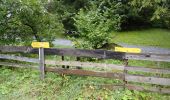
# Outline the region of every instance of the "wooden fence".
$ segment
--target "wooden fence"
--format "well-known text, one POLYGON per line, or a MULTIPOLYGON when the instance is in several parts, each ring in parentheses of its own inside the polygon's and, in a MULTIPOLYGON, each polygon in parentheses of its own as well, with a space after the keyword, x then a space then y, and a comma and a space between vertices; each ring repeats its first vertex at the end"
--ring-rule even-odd
MULTIPOLYGON (((92 50, 70 49, 66 49, 50 48, 48 49, 44 49, 45 56, 46 55, 56 55, 63 56, 84 57, 96 58, 105 59, 116 59, 124 61, 124 64, 122 65, 107 64, 101 63, 84 62, 76 61, 63 61, 45 60, 45 65, 55 66, 57 65, 74 66, 78 67, 76 66, 82 67, 82 69, 78 69, 74 68, 67 69, 58 67, 45 67, 44 71, 55 72, 61 74, 73 75, 90 76, 109 78, 123 80, 124 84, 117 86, 110 85, 106 85, 104 86, 113 87, 125 87, 132 90, 147 91, 170 94, 170 79, 158 76, 152 76, 136 75, 128 73, 130 72, 139 72, 148 73, 165 74, 169 75, 170 73, 170 69, 150 68, 135 66, 130 66, 128 65, 128 61, 129 59, 136 60, 159 61, 166 62, 170 62, 170 54, 166 54, 142 53, 126 53, 110 51, 102 50, 92 50), (106 69, 108 68, 112 71, 99 71, 85 70, 84 68, 101 68, 106 69), (152 84, 155 85, 148 88, 144 86, 131 84, 132 82, 139 83, 148 84, 152 84)), ((39 54, 39 53, 38 49, 35 49, 31 47, 15 46, 0 46, 0 59, 4 59, 11 60, 27 62, 33 63, 36 65, 28 64, 27 65, 20 63, 13 63, 7 62, 3 60, 0 61, 0 65, 15 67, 24 67, 28 68, 39 69, 43 72, 41 68, 42 67, 38 68, 36 64, 38 64, 41 62, 40 59, 26 57, 16 56, 12 53, 18 53, 35 54, 39 54)))

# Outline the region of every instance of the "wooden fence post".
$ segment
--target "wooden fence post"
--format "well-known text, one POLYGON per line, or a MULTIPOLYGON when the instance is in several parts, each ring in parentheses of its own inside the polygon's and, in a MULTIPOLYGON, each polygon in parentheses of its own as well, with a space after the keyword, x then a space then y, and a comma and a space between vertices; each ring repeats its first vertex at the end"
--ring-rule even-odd
POLYGON ((124 59, 124 90, 126 87, 127 82, 126 79, 127 71, 126 67, 128 66, 128 59, 124 59))
POLYGON ((39 62, 40 74, 40 78, 42 81, 45 77, 45 65, 44 52, 44 48, 40 47, 42 48, 39 48, 39 62))

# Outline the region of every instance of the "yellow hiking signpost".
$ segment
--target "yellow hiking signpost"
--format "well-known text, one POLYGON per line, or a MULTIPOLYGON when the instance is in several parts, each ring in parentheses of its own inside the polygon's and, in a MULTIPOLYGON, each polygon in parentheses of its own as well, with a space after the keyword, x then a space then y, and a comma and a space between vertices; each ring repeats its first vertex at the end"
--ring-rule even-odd
POLYGON ((139 48, 129 48, 119 47, 115 47, 115 51, 117 52, 121 52, 134 53, 141 53, 141 49, 139 48))
POLYGON ((50 46, 49 47, 49 42, 32 42, 31 46, 34 48, 39 48, 39 67, 41 75, 40 74, 40 79, 42 79, 42 81, 45 77, 45 61, 44 52, 44 48, 49 48, 50 46))
POLYGON ((49 42, 32 42, 31 46, 34 48, 49 48, 49 42))

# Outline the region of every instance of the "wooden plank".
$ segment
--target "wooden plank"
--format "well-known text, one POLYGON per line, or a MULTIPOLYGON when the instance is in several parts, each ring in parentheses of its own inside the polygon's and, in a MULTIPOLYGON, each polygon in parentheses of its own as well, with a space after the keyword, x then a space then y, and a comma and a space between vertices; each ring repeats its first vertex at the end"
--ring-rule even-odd
POLYGON ((44 48, 39 48, 39 61, 40 75, 40 79, 42 79, 42 81, 45 77, 45 65, 44 52, 44 48))
MULTIPOLYGON (((50 55, 54 55, 67 56, 82 57, 91 57, 98 58, 113 59, 123 59, 124 57, 124 55, 125 53, 116 52, 103 50, 88 50, 78 49, 74 49, 66 48, 68 49, 60 48, 46 48, 45 50, 45 54, 50 55), (105 57, 104 55, 105 53, 105 57)), ((23 47, 25 46, 21 47, 23 46, 18 47, 14 46, 0 46, 0 52, 4 52, 4 53, 9 52, 13 53, 11 52, 28 53, 38 54, 38 49, 34 49, 31 47, 23 47)))
POLYGON ((145 91, 146 92, 154 92, 166 94, 170 94, 170 88, 164 88, 152 87, 148 87, 140 86, 136 85, 126 84, 126 88, 128 88, 130 90, 145 91))
POLYGON ((12 67, 22 68, 26 68, 37 69, 38 71, 38 66, 29 64, 21 64, 17 63, 16 65, 16 63, 2 62, 0 60, 0 65, 12 67))
MULTIPOLYGON (((117 52, 102 50, 90 50, 74 49, 65 49, 61 48, 63 49, 57 48, 46 48, 45 51, 46 54, 51 55, 69 56, 80 57, 92 57, 96 58, 111 59, 125 59, 142 60, 157 61, 161 61, 170 62, 170 54, 157 54, 149 53, 151 54, 142 53, 138 54, 132 53, 125 53, 117 52)), ((31 47, 27 47, 19 46, 21 47, 11 46, 0 46, 0 52, 14 52, 25 53, 29 53, 38 54, 38 49, 34 49, 31 47)))
POLYGON ((73 61, 56 61, 46 60, 45 63, 51 65, 58 65, 73 66, 77 66, 87 68, 109 68, 122 71, 124 70, 124 66, 122 66, 111 64, 96 63, 89 62, 85 62, 73 61))
POLYGON ((12 60, 23 61, 33 63, 38 63, 40 61, 38 59, 34 58, 22 57, 11 55, 0 54, 0 59, 7 59, 12 60))
POLYGON ((145 72, 152 73, 165 74, 170 74, 170 69, 166 68, 167 69, 155 68, 150 68, 140 67, 130 66, 126 66, 125 69, 129 71, 134 71, 145 72))
POLYGON ((107 72, 93 71, 84 70, 76 69, 71 69, 73 70, 69 69, 65 69, 52 67, 46 67, 45 70, 46 71, 59 73, 60 74, 73 75, 88 76, 100 77, 107 78, 112 78, 119 79, 123 80, 124 76, 123 73, 117 73, 107 72))
POLYGON ((126 59, 138 60, 142 60, 155 61, 159 61, 170 62, 170 55, 154 54, 134 54, 130 53, 132 54, 128 53, 130 54, 126 53, 125 58, 126 59))
POLYGON ((128 75, 128 73, 125 77, 126 81, 130 82, 134 82, 145 83, 154 84, 161 85, 170 86, 170 79, 169 78, 165 78, 151 77, 140 76, 132 75, 128 75))
MULTIPOLYGON (((109 68, 117 70, 124 70, 124 66, 117 65, 111 64, 95 63, 90 62, 86 62, 70 61, 56 61, 46 60, 46 64, 57 65, 73 66, 85 67, 88 68, 88 67, 91 68, 109 68)), ((150 68, 138 67, 130 66, 126 66, 126 68, 125 69, 129 71, 135 71, 146 72, 155 73, 166 74, 170 74, 170 69, 166 69, 150 68)), ((38 63, 39 61, 39 60, 35 58, 21 57, 12 55, 8 55, 0 54, 0 59, 6 59, 15 60, 29 62, 34 63, 38 63)))
MULTIPOLYGON (((24 46, 0 46, 0 52, 7 53, 5 52, 12 53, 30 53, 28 52, 32 51, 33 48, 32 47, 24 46)), ((38 52, 37 53, 38 55, 38 52)))
POLYGON ((92 57, 97 58, 112 59, 123 59, 124 57, 124 53, 112 52, 113 51, 99 50, 91 50, 75 49, 61 49, 52 48, 48 49, 45 49, 45 53, 47 54, 51 54, 54 55, 52 54, 63 56, 67 56, 82 57, 92 57))

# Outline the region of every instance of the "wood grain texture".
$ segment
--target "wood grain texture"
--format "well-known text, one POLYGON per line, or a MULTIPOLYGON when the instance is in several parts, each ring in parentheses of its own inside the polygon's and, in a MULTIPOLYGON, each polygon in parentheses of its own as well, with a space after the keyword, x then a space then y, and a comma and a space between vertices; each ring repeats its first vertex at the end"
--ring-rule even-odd
MULTIPOLYGON (((77 66, 87 68, 109 68, 122 71, 124 70, 124 68, 128 71, 135 71, 144 72, 153 73, 166 74, 170 74, 170 69, 167 69, 153 68, 137 67, 133 66, 128 66, 124 67, 123 65, 107 64, 101 63, 85 62, 73 61, 60 61, 46 60, 45 63, 49 65, 58 65, 73 66, 77 66)), ((22 57, 18 56, 10 55, 0 54, 0 59, 5 59, 14 60, 28 62, 35 63, 39 63, 39 60, 35 58, 22 57)))
POLYGON ((11 67, 24 68, 29 68, 38 70, 38 68, 39 70, 38 65, 26 64, 17 63, 16 65, 16 63, 12 63, 11 61, 11 63, 7 62, 1 62, 0 60, 0 65, 11 67))
POLYGON ((111 64, 96 63, 90 62, 86 62, 72 61, 56 61, 46 60, 45 63, 49 65, 58 65, 73 66, 78 66, 84 68, 82 67, 87 68, 109 68, 122 71, 124 70, 124 66, 117 65, 111 64))
MULTIPOLYGON (((46 55, 54 55, 67 56, 82 57, 92 57, 96 58, 111 59, 124 59, 124 57, 125 53, 117 52, 102 50, 88 50, 78 49, 74 49, 66 48, 68 49, 60 48, 48 48, 44 49, 46 55)), ((38 54, 38 49, 35 49, 31 47, 17 46, 0 46, 0 52, 7 53, 17 53, 15 52, 22 53, 29 53, 38 54)))
POLYGON ((130 75, 126 74, 125 76, 125 80, 129 82, 133 82, 146 83, 160 85, 170 86, 170 79, 169 78, 165 78, 151 77, 140 76, 134 75, 130 75))
POLYGON ((153 61, 157 61, 170 62, 170 55, 156 54, 146 54, 148 53, 144 54, 130 54, 126 53, 125 55, 125 59, 139 60, 144 60, 153 61))
POLYGON ((10 55, 0 54, 0 59, 5 59, 14 60, 27 62, 34 63, 39 63, 39 59, 33 58, 23 57, 12 55, 10 55))
MULTIPOLYGON (((121 60, 126 59, 141 60, 158 61, 170 62, 170 54, 166 54, 160 53, 162 54, 146 53, 126 53, 118 52, 103 50, 90 50, 78 49, 74 49, 66 48, 68 49, 60 48, 46 48, 45 50, 45 54, 48 55, 55 55, 66 56, 83 57, 90 57, 106 59, 117 59, 121 60)), ((7 53, 5 52, 16 53, 16 52, 23 53, 29 53, 38 54, 38 49, 35 49, 31 47, 19 46, 0 46, 0 52, 7 53)))
POLYGON ((93 71, 86 70, 74 69, 66 69, 51 67, 46 67, 45 69, 46 71, 55 72, 60 74, 73 75, 88 76, 92 76, 99 77, 108 78, 121 79, 121 81, 124 77, 123 73, 117 73, 107 72, 93 71))
POLYGON ((125 69, 129 71, 134 71, 143 72, 152 73, 165 74, 170 74, 170 69, 166 68, 167 69, 155 68, 150 68, 142 67, 130 66, 126 66, 125 69))

